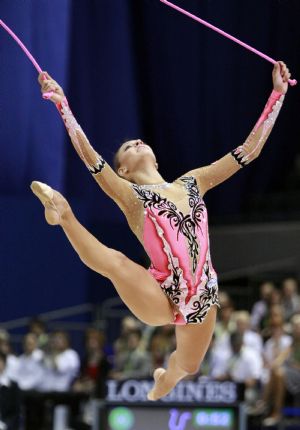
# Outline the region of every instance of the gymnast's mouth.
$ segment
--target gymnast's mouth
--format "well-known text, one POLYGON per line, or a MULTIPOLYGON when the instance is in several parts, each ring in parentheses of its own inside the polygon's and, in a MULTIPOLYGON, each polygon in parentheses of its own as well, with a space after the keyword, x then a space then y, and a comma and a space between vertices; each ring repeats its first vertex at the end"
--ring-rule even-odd
POLYGON ((149 147, 143 144, 140 144, 137 148, 137 150, 138 152, 143 149, 151 149, 149 147))

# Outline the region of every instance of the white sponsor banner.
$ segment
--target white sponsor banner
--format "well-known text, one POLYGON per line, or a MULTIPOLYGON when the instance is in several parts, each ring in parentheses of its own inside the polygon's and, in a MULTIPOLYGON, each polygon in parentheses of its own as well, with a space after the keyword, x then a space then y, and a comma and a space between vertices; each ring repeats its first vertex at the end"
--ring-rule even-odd
MULTIPOLYGON (((172 391, 169 395, 160 400, 161 403, 193 403, 210 404, 210 403, 227 405, 236 404, 240 399, 238 397, 238 385, 233 382, 227 381, 223 382, 206 380, 198 382, 188 381, 181 381, 172 391)), ((107 381, 107 396, 106 400, 109 402, 118 403, 122 402, 129 403, 147 402, 147 394, 152 387, 154 381, 144 380, 137 380, 131 379, 122 382, 111 380, 107 381)))

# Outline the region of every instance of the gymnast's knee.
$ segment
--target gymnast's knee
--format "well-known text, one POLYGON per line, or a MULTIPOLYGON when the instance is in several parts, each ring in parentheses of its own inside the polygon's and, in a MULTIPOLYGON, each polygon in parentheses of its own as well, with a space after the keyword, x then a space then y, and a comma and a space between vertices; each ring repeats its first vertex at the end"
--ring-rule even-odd
POLYGON ((110 249, 104 259, 103 256, 98 256, 96 252, 87 252, 80 255, 80 258, 83 263, 91 269, 105 277, 111 279, 116 276, 116 274, 123 270, 127 260, 128 260, 126 256, 120 252, 113 249, 110 249))

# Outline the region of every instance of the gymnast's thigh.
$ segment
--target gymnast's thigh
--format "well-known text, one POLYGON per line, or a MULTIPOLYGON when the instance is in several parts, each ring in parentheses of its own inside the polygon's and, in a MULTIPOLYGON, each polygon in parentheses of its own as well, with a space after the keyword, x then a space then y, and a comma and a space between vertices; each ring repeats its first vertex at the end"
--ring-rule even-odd
POLYGON ((137 318, 149 325, 163 325, 172 323, 174 320, 173 310, 168 299, 161 289, 160 285, 151 275, 147 270, 123 255, 123 260, 119 267, 114 273, 111 273, 109 277, 116 289, 120 297, 137 318))

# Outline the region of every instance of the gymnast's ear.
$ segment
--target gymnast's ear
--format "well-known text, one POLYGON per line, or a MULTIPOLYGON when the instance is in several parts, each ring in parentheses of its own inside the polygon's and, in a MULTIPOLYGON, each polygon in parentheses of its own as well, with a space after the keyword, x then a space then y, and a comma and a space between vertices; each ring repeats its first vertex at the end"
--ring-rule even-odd
POLYGON ((129 170, 125 167, 119 167, 117 172, 120 177, 124 177, 125 175, 128 171, 129 170))
POLYGON ((156 161, 155 166, 158 171, 158 163, 156 161))

